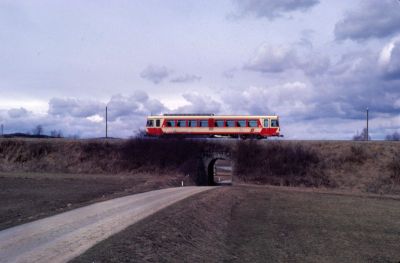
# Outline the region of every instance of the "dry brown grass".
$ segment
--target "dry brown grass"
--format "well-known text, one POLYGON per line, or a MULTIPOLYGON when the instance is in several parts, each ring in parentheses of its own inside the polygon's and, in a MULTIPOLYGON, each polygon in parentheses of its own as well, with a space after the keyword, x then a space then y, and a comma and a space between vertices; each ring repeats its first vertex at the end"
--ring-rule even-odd
POLYGON ((161 176, 146 174, 134 174, 136 175, 123 174, 111 176, 107 175, 79 174, 56 174, 34 173, 0 173, 0 230, 9 227, 42 218, 96 202, 131 194, 180 185, 180 180, 179 176, 165 174, 161 176))
POLYGON ((291 186, 297 186, 301 185, 308 186, 330 186, 330 181, 321 168, 320 164, 322 163, 318 152, 306 146, 299 144, 272 142, 266 144, 255 141, 243 142, 238 144, 234 154, 235 172, 236 176, 245 182, 253 182, 261 184, 267 184, 291 186))
POLYGON ((98 244, 72 262, 397 262, 400 257, 398 246, 400 239, 400 225, 398 219, 400 215, 399 200, 306 192, 268 187, 224 187, 194 196, 180 202, 138 223, 98 244))

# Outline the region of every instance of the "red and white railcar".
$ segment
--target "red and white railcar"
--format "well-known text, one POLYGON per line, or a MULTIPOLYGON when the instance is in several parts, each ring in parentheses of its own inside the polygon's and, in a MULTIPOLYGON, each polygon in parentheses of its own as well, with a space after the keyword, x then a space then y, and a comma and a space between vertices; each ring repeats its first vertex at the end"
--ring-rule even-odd
POLYGON ((147 116, 146 133, 149 136, 165 137, 172 136, 180 136, 195 137, 199 136, 208 137, 221 137, 221 136, 237 138, 265 138, 273 136, 280 136, 279 118, 275 114, 274 116, 232 115, 197 114, 196 114, 163 114, 165 115, 151 116, 147 116))

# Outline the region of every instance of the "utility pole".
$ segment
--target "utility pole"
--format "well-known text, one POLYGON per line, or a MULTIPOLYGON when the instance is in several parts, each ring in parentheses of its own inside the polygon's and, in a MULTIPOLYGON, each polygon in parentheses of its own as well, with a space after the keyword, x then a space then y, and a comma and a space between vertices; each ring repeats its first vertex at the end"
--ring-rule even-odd
POLYGON ((366 125, 367 123, 366 128, 366 141, 370 140, 369 139, 369 110, 367 106, 366 111, 366 118, 367 122, 366 125))
POLYGON ((104 137, 108 138, 108 109, 106 105, 106 113, 105 117, 106 125, 106 136, 104 137))

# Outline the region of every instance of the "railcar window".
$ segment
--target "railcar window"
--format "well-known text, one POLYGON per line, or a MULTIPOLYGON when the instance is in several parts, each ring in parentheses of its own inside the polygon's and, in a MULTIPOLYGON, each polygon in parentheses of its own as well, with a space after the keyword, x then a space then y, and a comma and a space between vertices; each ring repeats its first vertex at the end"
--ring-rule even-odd
POLYGON ((266 119, 264 121, 264 127, 268 128, 269 126, 269 121, 270 120, 266 119))
POLYGON ((208 120, 201 120, 200 123, 200 127, 208 127, 208 120))
POLYGON ((218 120, 216 121, 215 122, 215 127, 224 127, 224 120, 218 120))
POLYGON ((233 120, 227 120, 226 125, 228 127, 235 127, 235 121, 233 120))
POLYGON ((195 120, 189 120, 189 127, 197 127, 197 121, 195 120))
POLYGON ((239 120, 237 123, 237 127, 246 127, 246 120, 239 120))
POLYGON ((156 127, 160 127, 160 120, 156 120, 156 127))
POLYGON ((173 120, 168 120, 166 124, 167 127, 175 127, 175 121, 173 120))
POLYGON ((149 127, 153 127, 154 121, 152 120, 147 120, 147 122, 146 126, 149 127))
POLYGON ((271 120, 271 127, 279 127, 279 125, 278 120, 274 119, 276 120, 271 120))
POLYGON ((177 126, 180 127, 186 127, 186 120, 180 120, 177 122, 177 126))
POLYGON ((248 124, 249 122, 249 127, 258 127, 258 123, 257 120, 249 120, 248 124))

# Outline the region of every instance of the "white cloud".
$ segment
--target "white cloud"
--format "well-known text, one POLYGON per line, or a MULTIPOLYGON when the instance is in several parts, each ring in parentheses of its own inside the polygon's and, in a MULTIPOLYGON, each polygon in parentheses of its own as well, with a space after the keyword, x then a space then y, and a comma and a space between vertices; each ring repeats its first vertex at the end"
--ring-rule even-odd
POLYGON ((201 77, 196 75, 189 74, 185 74, 176 77, 172 79, 171 78, 171 82, 176 83, 189 83, 199 81, 201 80, 201 77))
POLYGON ((331 62, 328 56, 323 56, 317 53, 312 49, 312 45, 305 45, 301 43, 300 44, 296 43, 291 46, 284 45, 276 46, 265 44, 261 45, 250 59, 244 66, 245 69, 264 73, 281 73, 286 71, 295 70, 301 71, 308 75, 319 75, 324 73, 330 68, 331 62))
POLYGON ((89 117, 86 118, 89 120, 96 123, 100 123, 104 121, 104 118, 101 116, 97 114, 89 117))
POLYGON ((75 117, 89 117, 96 114, 99 114, 105 110, 105 104, 101 102, 92 100, 82 100, 74 98, 52 98, 49 102, 49 108, 48 112, 50 115, 63 116, 69 115, 75 117))
POLYGON ((284 46, 273 46, 269 44, 262 44, 257 50, 254 56, 250 60, 244 67, 245 69, 267 73, 266 72, 278 73, 292 68, 296 66, 297 62, 297 56, 296 52, 292 49, 288 47, 284 46))
POLYGON ((161 66, 149 65, 140 73, 140 77, 141 77, 150 81, 154 83, 154 84, 158 84, 160 83, 170 75, 171 71, 164 66, 161 66))
POLYGON ((15 108, 8 110, 8 115, 12 118, 19 118, 27 116, 29 113, 26 109, 21 107, 22 108, 15 108))
POLYGON ((189 104, 180 107, 175 110, 173 112, 182 113, 220 113, 221 109, 221 103, 217 101, 213 98, 210 96, 205 95, 201 95, 197 93, 186 93, 182 95, 183 97, 189 104))
POLYGON ((116 137, 128 137, 133 135, 135 131, 144 127, 146 116, 151 113, 158 114, 166 110, 163 104, 157 100, 150 98, 146 92, 142 91, 136 91, 130 96, 114 95, 107 104, 103 102, 94 100, 85 100, 73 98, 52 98, 49 102, 49 111, 45 114, 39 114, 31 112, 23 108, 6 110, 0 110, 0 121, 5 127, 5 133, 24 132, 30 132, 35 126, 41 124, 44 128, 45 134, 49 134, 51 130, 61 130, 64 136, 77 135, 81 137, 99 137, 104 136, 105 116, 105 106, 108 106, 109 135, 116 137))
POLYGON ((120 118, 134 118, 138 116, 145 116, 151 114, 159 114, 166 110, 166 109, 162 103, 155 99, 150 99, 146 93, 142 91, 136 91, 133 95, 128 97, 120 95, 114 95, 111 99, 107 104, 108 108, 108 115, 111 121, 114 121, 120 118))
POLYGON ((400 109, 400 99, 397 99, 394 103, 394 107, 397 109, 400 109))
POLYGON ((400 37, 397 37, 392 40, 386 45, 383 48, 380 53, 379 60, 379 64, 381 71, 381 72, 385 78, 392 79, 400 79, 400 37))
POLYGON ((292 115, 296 115, 300 118, 314 109, 314 104, 311 102, 314 95, 311 87, 304 83, 300 82, 293 82, 291 83, 286 83, 282 85, 261 87, 259 86, 252 86, 237 92, 227 91, 225 98, 225 102, 229 105, 230 111, 239 114, 278 114, 285 117, 295 117, 292 115))
POLYGON ((334 32, 336 39, 342 40, 346 39, 359 40, 363 40, 371 38, 382 38, 390 36, 400 32, 400 3, 396 0, 362 0, 360 8, 347 12, 343 19, 336 24, 334 32))
POLYGON ((286 13, 297 11, 301 11, 303 12, 308 10, 319 3, 319 0, 278 0, 280 1, 272 0, 233 0, 234 4, 236 5, 238 14, 236 14, 240 16, 247 15, 251 15, 257 17, 265 17, 269 19, 273 19, 281 16, 286 13))

